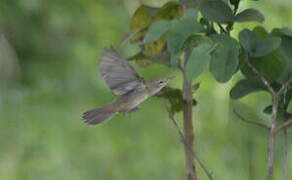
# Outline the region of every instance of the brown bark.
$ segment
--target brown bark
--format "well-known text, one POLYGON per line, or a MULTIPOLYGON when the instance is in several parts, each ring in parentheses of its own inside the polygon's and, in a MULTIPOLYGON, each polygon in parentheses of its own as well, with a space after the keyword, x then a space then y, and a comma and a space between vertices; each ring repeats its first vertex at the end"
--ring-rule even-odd
POLYGON ((268 168, 268 175, 267 179, 269 180, 273 180, 274 168, 274 164, 275 146, 275 139, 277 127, 276 128, 277 113, 279 100, 278 98, 278 94, 273 93, 272 95, 273 97, 272 117, 272 121, 269 135, 268 140, 268 160, 267 164, 268 168))
POLYGON ((184 75, 183 90, 184 105, 183 108, 183 131, 185 139, 184 147, 185 155, 186 176, 186 180, 197 180, 197 176, 196 169, 194 162, 194 158, 195 154, 194 149, 194 140, 192 114, 192 107, 193 103, 192 99, 192 83, 188 81, 187 80, 185 76, 184 75))

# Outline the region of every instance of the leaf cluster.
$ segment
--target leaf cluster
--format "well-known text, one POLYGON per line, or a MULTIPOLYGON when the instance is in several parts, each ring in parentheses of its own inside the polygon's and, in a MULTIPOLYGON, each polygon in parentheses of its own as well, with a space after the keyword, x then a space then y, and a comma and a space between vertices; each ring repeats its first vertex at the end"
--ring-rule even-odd
MULTIPOLYGON (((251 30, 245 29, 239 33, 238 37, 231 37, 230 34, 235 23, 248 22, 254 21, 260 23, 264 21, 264 15, 257 10, 248 8, 238 12, 240 0, 232 0, 228 1, 218 0, 207 0, 200 3, 191 3, 187 0, 177 2, 168 2, 160 8, 154 8, 143 5, 136 10, 131 20, 130 28, 134 33, 129 42, 138 43, 141 51, 131 58, 138 62, 147 59, 152 63, 162 63, 172 68, 181 70, 188 81, 196 80, 204 71, 209 70, 213 76, 215 80, 221 83, 227 82, 231 79, 233 75, 240 71, 243 75, 244 79, 237 82, 230 92, 231 98, 238 99, 243 97, 251 93, 261 91, 268 91, 262 81, 246 63, 247 59, 258 73, 266 79, 272 85, 275 90, 279 89, 292 75, 292 54, 290 50, 292 47, 292 30, 285 28, 279 29, 275 28, 271 32, 267 32, 264 27, 258 26, 251 30)), ((292 89, 289 89, 282 98, 283 104, 280 108, 284 108, 283 112, 287 114, 286 110, 291 99, 292 89)), ((178 93, 178 90, 168 91, 164 93, 178 93)), ((169 96, 165 95, 171 103, 175 101, 169 96)), ((172 110, 177 111, 176 106, 172 110)), ((268 107, 264 112, 268 112, 268 107)), ((174 95, 180 97, 179 94, 174 95)))
MULTIPOLYGON (((265 78, 275 91, 279 91, 288 79, 292 77, 292 54, 290 50, 292 47, 292 37, 289 29, 285 28, 280 29, 276 28, 269 32, 266 31, 263 27, 257 26, 252 31, 245 29, 239 35, 239 40, 243 50, 245 53, 241 58, 243 63, 241 64, 240 69, 245 78, 236 83, 232 89, 230 94, 233 99, 239 99, 251 93, 261 91, 270 93, 264 84, 259 78, 248 66, 244 61, 248 60, 255 69, 265 78)), ((288 86, 287 91, 282 96, 280 100, 280 105, 278 111, 280 115, 280 119, 285 120, 291 118, 291 113, 288 112, 288 107, 289 103, 292 99, 292 88, 288 86)), ((269 114, 271 113, 271 104, 262 111, 269 114)))

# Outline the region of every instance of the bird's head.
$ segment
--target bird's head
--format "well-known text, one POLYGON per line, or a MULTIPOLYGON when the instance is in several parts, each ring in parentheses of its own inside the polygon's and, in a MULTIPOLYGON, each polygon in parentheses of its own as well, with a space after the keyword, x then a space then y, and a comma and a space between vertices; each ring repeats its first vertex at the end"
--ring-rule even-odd
POLYGON ((169 77, 171 78, 161 78, 151 81, 147 83, 147 87, 151 94, 152 95, 153 95, 157 93, 171 81, 175 78, 173 77, 169 77))

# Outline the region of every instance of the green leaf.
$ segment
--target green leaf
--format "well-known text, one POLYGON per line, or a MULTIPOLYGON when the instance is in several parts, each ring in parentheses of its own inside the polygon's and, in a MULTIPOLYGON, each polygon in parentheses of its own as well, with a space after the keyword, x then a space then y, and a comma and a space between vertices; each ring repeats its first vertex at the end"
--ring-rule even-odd
POLYGON ((171 21, 164 20, 160 20, 160 21, 155 22, 151 24, 144 39, 144 43, 146 43, 153 42, 157 40, 168 31, 171 26, 171 21))
POLYGON ((254 51, 253 48, 256 47, 257 41, 257 39, 256 34, 251 31, 247 29, 242 30, 239 34, 239 39, 240 43, 245 50, 250 53, 250 52, 254 51))
MULTIPOLYGON (((184 103, 183 98, 183 94, 181 90, 180 89, 176 89, 168 87, 166 87, 162 89, 156 96, 160 98, 164 98, 167 99, 170 104, 170 109, 172 113, 176 113, 182 111, 183 105, 184 103)), ((193 105, 194 107, 197 103, 195 99, 193 99, 193 105)))
POLYGON ((203 16, 212 21, 214 21, 218 23, 228 23, 233 21, 234 17, 233 13, 230 7, 225 3, 219 0, 206 0, 204 1, 203 1, 200 7, 200 10, 203 16))
POLYGON ((283 35, 283 34, 279 28, 275 28, 271 30, 271 35, 275 36, 279 36, 283 35))
POLYGON ((252 31, 256 34, 257 37, 261 38, 265 38, 269 36, 269 34, 265 28, 261 26, 257 26, 255 27, 254 27, 252 31))
POLYGON ((190 56, 187 61, 185 69, 186 76, 189 81, 198 77, 205 69, 209 63, 211 58, 210 51, 212 47, 207 43, 204 43, 197 47, 193 49, 193 50, 190 56))
POLYGON ((203 28, 200 24, 193 19, 191 18, 186 18, 188 19, 175 20, 172 25, 166 36, 167 36, 167 44, 169 51, 173 54, 178 54, 181 49, 185 41, 191 34, 199 32, 204 29, 203 28))
POLYGON ((263 14, 258 11, 259 10, 253 9, 245 9, 245 10, 241 12, 235 16, 235 21, 239 22, 243 22, 252 21, 262 22, 264 21, 264 17, 263 14))
POLYGON ((238 42, 234 39, 229 36, 225 35, 212 35, 211 37, 214 42, 218 44, 217 48, 213 51, 211 60, 210 65, 210 70, 214 77, 218 82, 225 82, 229 80, 235 72, 237 69, 239 62, 239 51, 240 47, 238 42))
POLYGON ((212 40, 208 36, 200 35, 192 35, 190 36, 189 36, 187 40, 184 43, 182 49, 184 50, 189 48, 193 48, 198 46, 202 44, 203 43, 211 44, 209 45, 212 46, 214 44, 212 40))
POLYGON ((146 33, 146 28, 150 25, 153 20, 153 13, 154 13, 158 10, 155 8, 150 7, 143 5, 141 5, 135 12, 131 18, 130 21, 130 27, 131 33, 129 37, 129 41, 133 43, 134 42, 138 42, 142 40, 146 33))
POLYGON ((238 6, 238 5, 240 1, 241 0, 230 0, 230 4, 235 5, 233 6, 238 6))
POLYGON ((272 105, 269 105, 264 108, 263 112, 267 114, 271 114, 272 112, 272 105))
POLYGON ((149 65, 153 63, 156 63, 165 65, 169 66, 170 64, 170 54, 166 51, 163 52, 159 54, 151 56, 147 55, 145 55, 142 51, 137 53, 132 56, 128 57, 127 59, 131 61, 135 61, 138 65, 140 65, 144 66, 149 65))
POLYGON ((241 44, 245 50, 249 53, 250 56, 255 57, 261 57, 266 55, 277 49, 281 44, 281 38, 272 36, 269 36, 265 38, 261 38, 257 37, 255 33, 249 30, 245 29, 246 30, 241 31, 239 35, 239 39, 241 44))
POLYGON ((251 93, 257 92, 260 91, 265 90, 265 88, 263 84, 262 84, 260 80, 256 79, 243 79, 239 81, 235 84, 235 86, 231 89, 230 93, 230 97, 233 99, 239 99, 251 93))
POLYGON ((292 37, 286 36, 282 36, 282 43, 280 48, 280 52, 281 52, 285 60, 285 66, 282 74, 279 80, 281 83, 285 82, 290 77, 292 77, 292 50, 291 52, 292 46, 292 37))
POLYGON ((256 47, 256 51, 254 53, 250 54, 255 57, 261 57, 268 54, 269 53, 275 50, 280 47, 281 42, 281 38, 269 36, 269 37, 263 39, 257 43, 256 47))
POLYGON ((152 20, 152 17, 149 10, 150 9, 143 5, 136 10, 130 21, 130 29, 133 30, 141 30, 147 27, 151 24, 152 20))
POLYGON ((280 29, 280 30, 283 34, 287 36, 292 37, 292 29, 288 28, 285 27, 285 28, 280 29))
MULTIPOLYGON (((270 83, 275 82, 283 73, 285 65, 285 61, 283 56, 280 52, 280 50, 277 50, 265 56, 256 58, 254 57, 250 57, 249 62, 255 67, 259 73, 265 77, 270 83)), ((245 64, 241 67, 242 74, 243 73, 246 77, 251 78, 256 76, 256 74, 251 71, 249 67, 245 64)))
POLYGON ((186 8, 183 18, 191 18, 196 19, 198 15, 198 11, 194 8, 188 8, 187 10, 186 8))
POLYGON ((177 67, 178 65, 178 63, 180 55, 179 53, 177 54, 171 54, 170 61, 170 65, 173 67, 177 67))
POLYGON ((277 80, 283 73, 285 65, 285 63, 283 55, 278 51, 275 51, 263 57, 255 58, 251 60, 254 62, 252 62, 256 68, 269 82, 273 82, 277 80))
POLYGON ((281 38, 282 39, 280 48, 280 52, 284 58, 285 64, 284 71, 277 81, 280 83, 285 83, 292 75, 292 50, 291 52, 292 46, 292 30, 287 28, 277 29, 279 28, 274 28, 271 33, 281 38))
POLYGON ((154 20, 162 20, 160 19, 168 20, 177 19, 183 16, 184 12, 184 8, 179 4, 176 2, 170 1, 162 6, 159 10, 157 14, 154 18, 154 20))
POLYGON ((284 107, 286 110, 289 108, 289 104, 291 103, 292 99, 292 89, 291 89, 286 92, 284 107))
POLYGON ((180 0, 180 3, 185 7, 189 7, 196 8, 198 4, 198 1, 196 0, 180 0))

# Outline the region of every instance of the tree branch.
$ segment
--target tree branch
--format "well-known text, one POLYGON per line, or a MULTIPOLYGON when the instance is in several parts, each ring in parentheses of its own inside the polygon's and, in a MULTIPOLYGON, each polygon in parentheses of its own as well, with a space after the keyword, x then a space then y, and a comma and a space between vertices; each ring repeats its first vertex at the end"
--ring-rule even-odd
POLYGON ((275 131, 277 133, 284 129, 290 127, 288 126, 292 125, 292 119, 291 119, 287 121, 278 126, 275 131))
POLYGON ((260 74, 256 68, 250 63, 249 58, 249 54, 247 53, 245 58, 245 62, 247 65, 260 79, 271 94, 272 96, 272 116, 271 125, 269 129, 268 146, 268 158, 267 165, 268 171, 267 180, 273 180, 274 168, 274 160, 275 148, 275 144, 276 138, 275 138, 277 126, 276 122, 278 114, 278 110, 280 93, 282 91, 275 92, 275 91, 271 85, 264 76, 260 74))
POLYGON ((182 131, 176 121, 174 117, 174 115, 168 107, 167 110, 169 115, 169 119, 171 120, 175 127, 177 131, 180 136, 182 143, 185 143, 185 140, 184 135, 182 131))
POLYGON ((218 27, 220 28, 221 32, 226 33, 227 33, 227 32, 220 23, 217 23, 218 27))
POLYGON ((183 132, 185 141, 184 146, 185 153, 186 173, 187 180, 197 180, 197 177, 196 168, 193 160, 195 155, 194 146, 194 134, 192 117, 193 115, 192 108, 193 104, 192 89, 192 82, 188 80, 187 79, 185 72, 185 67, 187 63, 188 57, 190 56, 191 50, 186 50, 185 52, 185 56, 183 70, 183 83, 182 87, 183 95, 183 132))
POLYGON ((272 94, 272 121, 269 135, 268 142, 268 163, 267 161, 268 169, 268 175, 267 179, 269 180, 273 180, 274 168, 274 161, 275 149, 275 145, 276 137, 275 139, 276 131, 276 124, 278 112, 279 100, 279 96, 277 92, 276 94, 272 94))
MULTIPOLYGON (((233 29, 234 21, 231 22, 227 25, 226 30, 227 34, 230 34, 231 30, 233 29)), ((237 13, 239 6, 240 1, 239 0, 238 4, 235 5, 233 11, 233 12, 234 17, 237 13)))
POLYGON ((289 88, 290 84, 292 84, 292 77, 290 77, 283 85, 281 88, 278 92, 279 95, 283 93, 284 92, 289 88))
POLYGON ((248 120, 241 115, 235 110, 234 109, 234 114, 241 120, 247 123, 255 125, 259 127, 264 128, 269 130, 270 128, 271 127, 261 122, 248 120))
POLYGON ((246 55, 245 62, 250 69, 258 76, 268 90, 273 96, 275 93, 274 89, 272 87, 268 81, 267 81, 265 77, 261 75, 255 67, 250 63, 249 59, 249 55, 247 53, 246 55))
POLYGON ((193 104, 192 97, 192 84, 187 79, 184 74, 183 91, 183 102, 184 100, 183 109, 183 129, 185 140, 185 152, 187 176, 187 180, 197 180, 197 175, 195 165, 193 161, 195 155, 194 148, 194 135, 193 131, 192 112, 192 102, 193 104))
MULTIPOLYGON (((169 110, 171 109, 167 109, 169 115, 169 119, 171 120, 175 127, 179 135, 180 135, 181 141, 184 144, 186 144, 186 141, 183 133, 176 121, 174 117, 174 114, 169 110)), ((212 174, 207 168, 202 161, 198 158, 196 154, 194 156, 196 160, 199 164, 207 176, 209 180, 213 180, 212 174)))
POLYGON ((213 180, 212 174, 213 173, 209 171, 202 161, 198 158, 196 154, 195 153, 195 158, 196 160, 199 164, 207 176, 209 180, 213 180))

